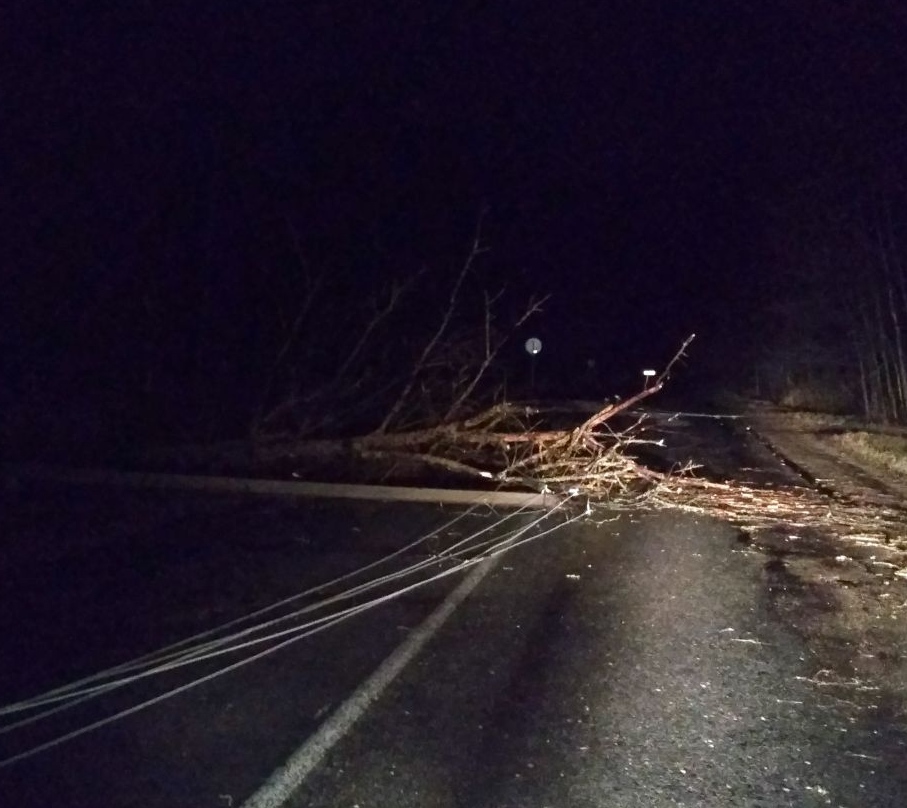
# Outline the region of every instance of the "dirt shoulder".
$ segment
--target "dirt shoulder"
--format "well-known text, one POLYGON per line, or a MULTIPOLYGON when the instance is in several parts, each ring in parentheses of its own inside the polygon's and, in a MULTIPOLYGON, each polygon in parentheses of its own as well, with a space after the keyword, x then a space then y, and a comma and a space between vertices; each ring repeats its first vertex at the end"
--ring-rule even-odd
POLYGON ((866 434, 872 427, 848 421, 840 417, 788 411, 761 403, 748 406, 744 421, 786 461, 792 464, 809 479, 841 496, 853 496, 869 502, 901 504, 907 499, 907 474, 899 473, 881 460, 872 463, 868 452, 859 450, 855 442, 847 439, 852 436, 866 434))
POLYGON ((851 428, 838 420, 789 412, 761 404, 748 407, 743 421, 754 436, 828 496, 830 502, 839 501, 866 508, 867 533, 840 534, 831 528, 782 528, 760 531, 751 537, 751 547, 768 556, 765 578, 773 601, 780 614, 805 637, 816 661, 815 685, 859 709, 883 713, 894 720, 907 720, 907 570, 905 564, 907 545, 907 478, 848 453, 839 436, 851 428), (887 522, 901 513, 903 528, 899 535, 889 530, 880 539, 875 521, 883 511, 887 522))

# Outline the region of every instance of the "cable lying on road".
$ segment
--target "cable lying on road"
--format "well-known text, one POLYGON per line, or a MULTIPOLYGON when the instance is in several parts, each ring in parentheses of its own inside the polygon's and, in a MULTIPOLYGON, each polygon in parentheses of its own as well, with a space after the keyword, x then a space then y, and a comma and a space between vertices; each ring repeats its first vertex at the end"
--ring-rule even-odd
POLYGON ((476 509, 471 508, 447 523, 388 555, 354 571, 289 597, 230 622, 159 650, 25 700, 0 707, 0 717, 24 716, 0 727, 0 735, 8 734, 135 683, 191 665, 266 645, 263 649, 108 716, 83 725, 0 760, 0 769, 121 719, 273 653, 293 643, 311 636, 412 591, 468 569, 483 561, 542 537, 584 516, 579 512, 543 530, 536 530, 542 522, 563 511, 572 495, 549 510, 532 512, 535 518, 501 535, 496 533, 515 517, 526 517, 526 508, 516 511, 469 535, 444 550, 396 571, 370 579, 296 610, 241 628, 244 624, 369 572, 439 535, 476 509), (330 612, 298 624, 274 630, 279 624, 299 619, 333 607, 330 612), (393 584, 395 588, 336 610, 339 605, 393 584), (450 566, 437 571, 437 565, 452 561, 450 566), (423 575, 433 567, 436 571, 423 575))
MULTIPOLYGON (((191 661, 195 655, 207 649, 222 646, 234 638, 321 608, 335 600, 342 599, 351 593, 376 584, 372 581, 264 623, 259 623, 234 634, 204 643, 198 641, 216 636, 297 601, 310 597, 361 575, 380 566, 438 536, 472 513, 476 508, 472 507, 435 529, 376 561, 331 580, 295 594, 216 627, 196 634, 158 650, 52 690, 36 697, 0 708, 1 716, 68 699, 75 695, 101 693, 110 685, 88 686, 108 679, 122 684, 137 678, 126 679, 124 674, 152 670, 164 664, 178 660, 191 661)), ((405 575, 408 570, 422 568, 424 561, 399 571, 398 575, 405 575)), ((13 729, 16 725, 0 726, 0 734, 13 729)), ((501 522, 484 529, 479 534, 497 526, 501 522)))

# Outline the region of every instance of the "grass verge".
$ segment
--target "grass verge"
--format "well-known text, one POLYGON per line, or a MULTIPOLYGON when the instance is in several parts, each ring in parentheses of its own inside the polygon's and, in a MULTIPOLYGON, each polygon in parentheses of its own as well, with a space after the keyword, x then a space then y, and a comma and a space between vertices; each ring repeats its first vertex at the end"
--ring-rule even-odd
POLYGON ((857 431, 830 436, 826 440, 841 451, 870 466, 907 477, 907 437, 857 431))

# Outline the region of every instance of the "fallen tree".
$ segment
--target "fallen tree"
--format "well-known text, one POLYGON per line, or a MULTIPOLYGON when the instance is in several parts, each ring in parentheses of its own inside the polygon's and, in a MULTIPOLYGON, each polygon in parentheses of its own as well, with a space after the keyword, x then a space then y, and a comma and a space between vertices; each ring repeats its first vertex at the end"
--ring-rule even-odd
POLYGON ((425 309, 425 281, 439 288, 426 269, 351 302, 328 304, 319 296, 330 280, 304 272, 298 285, 297 311, 281 310, 282 332, 246 439, 226 443, 165 449, 147 454, 142 463, 160 468, 358 482, 420 482, 570 492, 613 503, 676 508, 726 519, 751 532, 779 526, 827 528, 885 546, 903 537, 904 514, 865 508, 859 503, 836 500, 812 489, 758 489, 732 481, 722 483, 695 477, 691 463, 662 472, 639 461, 637 449, 652 443, 637 407, 661 391, 695 337, 688 337, 656 377, 628 399, 608 402, 580 423, 559 429, 541 407, 507 400, 500 373, 502 350, 518 328, 541 310, 546 297, 533 297, 506 316, 502 291, 474 290, 480 257, 486 252, 479 227, 447 291, 430 299, 441 303, 435 322, 414 329, 408 300, 425 309), (344 330, 336 328, 334 311, 358 305, 344 330), (311 364, 317 336, 330 340, 320 353, 332 361, 311 364))
MULTIPOLYGON (((647 497, 652 486, 662 484, 669 476, 646 467, 633 456, 633 446, 657 443, 644 437, 644 415, 634 412, 643 401, 659 393, 694 339, 691 334, 653 381, 625 400, 610 401, 575 427, 564 429, 545 427, 543 409, 501 400, 467 417, 450 417, 468 402, 466 396, 456 400, 439 422, 407 429, 388 430, 392 419, 384 418, 377 429, 362 435, 345 438, 279 438, 237 442, 213 447, 183 447, 179 452, 180 465, 198 468, 245 469, 262 474, 279 470, 301 478, 316 475, 358 479, 409 479, 440 474, 453 481, 467 479, 482 487, 530 488, 538 491, 580 492, 599 499, 647 497), (361 474, 350 473, 356 467, 361 474)), ((479 376, 469 379, 469 389, 474 389, 479 376)), ((178 457, 170 453, 170 465, 178 457)), ((158 462, 168 458, 158 454, 158 462)))
POLYGON ((476 486, 564 490, 581 489, 597 497, 638 491, 660 478, 633 458, 632 447, 646 442, 633 408, 660 391, 694 337, 688 338, 658 376, 625 401, 609 401, 579 425, 557 428, 542 408, 508 401, 503 349, 523 325, 541 311, 547 296, 532 296, 520 306, 505 298, 502 289, 489 291, 479 275, 482 254, 481 219, 466 255, 446 288, 426 269, 357 297, 344 287, 331 288, 333 277, 313 274, 301 256, 295 313, 279 300, 274 358, 267 367, 247 438, 214 445, 181 446, 146 453, 141 463, 170 470, 288 476, 327 481, 463 483, 464 478, 476 486))

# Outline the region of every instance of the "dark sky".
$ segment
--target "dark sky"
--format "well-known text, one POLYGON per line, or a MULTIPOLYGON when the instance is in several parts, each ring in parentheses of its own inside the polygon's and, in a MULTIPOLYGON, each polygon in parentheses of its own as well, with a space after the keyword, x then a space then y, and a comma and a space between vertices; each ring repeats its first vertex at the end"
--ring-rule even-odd
POLYGON ((426 263, 454 270, 466 249, 480 212, 490 253, 482 259, 488 281, 515 296, 537 289, 555 295, 537 328, 556 357, 589 353, 615 364, 660 361, 691 330, 703 334, 695 348, 705 360, 741 349, 759 312, 753 277, 773 272, 764 262, 767 217, 795 190, 858 179, 868 164, 905 161, 905 50, 907 14, 897 0, 861 4, 824 0, 521 2, 145 2, 7 4, 3 16, 2 189, 5 353, 20 381, 37 367, 51 370, 69 360, 60 345, 90 345, 106 358, 80 372, 98 374, 148 348, 140 323, 150 306, 165 307, 177 333, 198 322, 199 307, 186 301, 204 296, 209 323, 235 320, 236 349, 262 316, 246 281, 293 262, 289 231, 306 261, 367 276, 405 274, 426 263))

